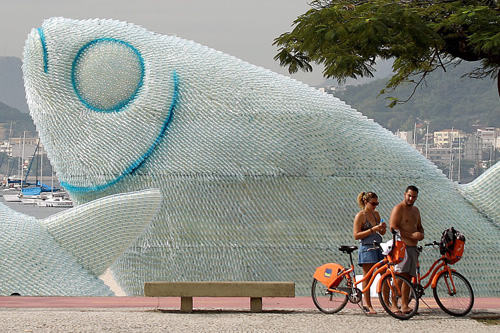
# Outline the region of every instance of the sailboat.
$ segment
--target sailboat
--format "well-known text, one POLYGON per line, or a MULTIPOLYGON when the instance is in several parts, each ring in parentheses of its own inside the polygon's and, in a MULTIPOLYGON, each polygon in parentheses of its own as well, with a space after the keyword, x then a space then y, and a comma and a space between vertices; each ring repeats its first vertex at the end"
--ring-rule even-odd
MULTIPOLYGON (((20 192, 23 187, 23 174, 22 176, 23 169, 24 153, 24 149, 26 134, 26 130, 23 133, 23 138, 22 153, 21 158, 19 162, 19 174, 21 175, 18 180, 16 177, 7 177, 7 184, 8 188, 5 192, 3 196, 5 202, 21 202, 21 194, 20 192)), ((9 133, 9 144, 10 140, 11 133, 9 133)), ((9 171, 10 174, 10 168, 9 171)), ((11 126, 12 128, 12 123, 11 126)))
POLYGON ((43 198, 35 203, 40 207, 46 207, 65 208, 69 208, 73 207, 73 202, 69 197, 68 198, 66 193, 61 192, 61 193, 50 194, 44 200, 43 198))
MULTIPOLYGON (((42 183, 43 177, 43 172, 41 171, 39 187, 40 189, 40 198, 35 203, 40 207, 48 207, 65 208, 69 208, 73 207, 73 201, 71 200, 66 192, 60 191, 60 189, 54 187, 54 175, 53 170, 51 176, 51 186, 46 185, 42 183)), ((41 168, 43 167, 42 162, 42 154, 40 154, 40 161, 41 168)))

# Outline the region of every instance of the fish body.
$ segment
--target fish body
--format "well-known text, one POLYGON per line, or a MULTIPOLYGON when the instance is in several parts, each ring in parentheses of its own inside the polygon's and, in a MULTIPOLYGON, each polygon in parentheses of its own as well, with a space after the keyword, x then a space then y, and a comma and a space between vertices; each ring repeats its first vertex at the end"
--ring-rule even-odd
MULTIPOLYGON (((478 295, 498 291, 499 265, 492 265, 486 253, 500 252, 498 222, 472 205, 440 171, 413 148, 373 121, 336 98, 302 83, 193 42, 174 36, 160 35, 129 23, 100 19, 78 21, 53 17, 31 32, 25 46, 23 69, 28 104, 42 141, 62 183, 77 203, 84 203, 103 196, 153 187, 162 189, 162 205, 151 226, 112 266, 114 276, 127 294, 141 295, 145 281, 222 280, 254 280, 295 281, 297 295, 308 295, 314 269, 324 263, 331 261, 347 264, 349 260, 336 249, 339 245, 352 244, 352 221, 357 212, 356 195, 362 191, 375 191, 379 196, 381 214, 387 221, 393 206, 402 200, 406 185, 417 185, 421 190, 417 204, 421 212, 427 240, 439 240, 442 231, 452 225, 467 236, 467 249, 460 269, 473 281, 478 295)), ((430 264, 438 252, 422 256, 422 264, 430 264)))

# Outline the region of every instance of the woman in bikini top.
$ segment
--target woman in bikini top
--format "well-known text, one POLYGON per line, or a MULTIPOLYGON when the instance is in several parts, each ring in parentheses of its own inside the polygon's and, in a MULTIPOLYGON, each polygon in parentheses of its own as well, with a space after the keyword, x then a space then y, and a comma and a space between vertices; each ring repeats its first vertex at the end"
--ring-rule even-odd
MULTIPOLYGON (((374 248, 374 241, 380 243, 382 240, 382 236, 386 231, 386 227, 385 223, 380 223, 381 219, 379 214, 376 210, 378 203, 378 196, 373 192, 361 192, 357 199, 360 210, 354 220, 353 231, 354 239, 361 241, 358 253, 358 263, 363 269, 363 275, 366 275, 373 265, 384 258, 380 248, 374 248)), ((376 313, 371 304, 370 292, 369 290, 362 295, 366 305, 364 308, 367 313, 372 314, 376 313)), ((367 281, 363 281, 363 288, 366 287, 367 281)))

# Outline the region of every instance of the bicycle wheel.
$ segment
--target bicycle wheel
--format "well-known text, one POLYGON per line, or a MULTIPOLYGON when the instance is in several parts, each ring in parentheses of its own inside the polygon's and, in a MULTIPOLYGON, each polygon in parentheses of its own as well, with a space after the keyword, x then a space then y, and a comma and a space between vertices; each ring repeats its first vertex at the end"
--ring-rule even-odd
POLYGON ((415 289, 409 280, 400 275, 395 275, 394 279, 390 274, 383 278, 381 293, 379 293, 379 300, 385 311, 392 316, 401 320, 407 320, 414 316, 418 312, 419 301, 415 289), (408 298, 407 310, 403 312, 403 297, 406 290, 408 298))
MULTIPOLYGON (((324 313, 331 314, 338 312, 344 308, 347 303, 348 299, 347 295, 342 294, 328 291, 326 286, 314 278, 312 285, 311 292, 313 301, 315 305, 320 311, 324 313)), ((347 283, 345 277, 339 285, 339 286, 346 287, 347 283)))
POLYGON ((464 316, 470 312, 474 303, 474 294, 471 286, 467 279, 459 273, 452 271, 450 278, 450 274, 446 272, 440 275, 437 281, 436 287, 433 290, 434 298, 441 309, 452 316, 464 316), (453 291, 453 284, 455 287, 455 291, 453 291))

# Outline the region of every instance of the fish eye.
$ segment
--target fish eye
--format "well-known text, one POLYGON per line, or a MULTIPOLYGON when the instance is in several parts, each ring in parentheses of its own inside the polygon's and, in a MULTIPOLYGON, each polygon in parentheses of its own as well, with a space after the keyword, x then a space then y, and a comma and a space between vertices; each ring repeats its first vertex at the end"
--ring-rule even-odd
POLYGON ((100 38, 85 44, 78 52, 73 62, 71 77, 74 90, 79 99, 87 108, 99 112, 116 112, 121 111, 134 100, 143 83, 144 71, 144 61, 139 51, 129 43, 121 40, 110 38, 100 38))

